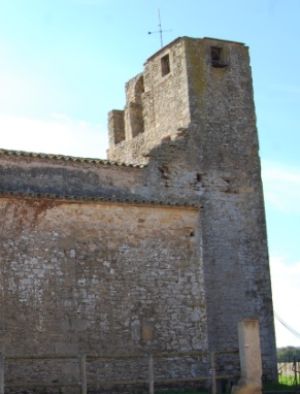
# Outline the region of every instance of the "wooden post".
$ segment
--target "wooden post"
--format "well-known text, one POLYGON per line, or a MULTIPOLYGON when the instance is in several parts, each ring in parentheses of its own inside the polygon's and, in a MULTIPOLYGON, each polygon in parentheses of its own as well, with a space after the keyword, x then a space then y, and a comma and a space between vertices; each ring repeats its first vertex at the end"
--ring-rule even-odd
POLYGON ((293 362, 294 380, 294 385, 298 385, 297 378, 297 365, 296 358, 294 355, 293 362))
POLYGON ((0 354, 0 394, 4 394, 4 386, 5 388, 4 381, 4 374, 5 360, 4 356, 1 352, 0 354))
POLYGON ((154 374, 153 357, 151 353, 149 355, 149 394, 154 394, 154 374))
POLYGON ((216 394, 217 392, 216 375, 216 369, 215 356, 215 352, 211 352, 210 363, 211 361, 211 390, 212 394, 216 394))
POLYGON ((81 355, 80 358, 80 370, 81 388, 81 394, 87 394, 87 382, 86 365, 86 355, 81 355))

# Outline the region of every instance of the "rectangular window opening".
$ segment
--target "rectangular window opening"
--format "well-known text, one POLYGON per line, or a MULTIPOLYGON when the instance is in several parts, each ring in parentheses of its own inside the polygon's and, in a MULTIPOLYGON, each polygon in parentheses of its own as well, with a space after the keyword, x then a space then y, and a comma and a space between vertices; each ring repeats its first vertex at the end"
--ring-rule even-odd
POLYGON ((210 52, 211 58, 211 65, 214 67, 223 68, 221 67, 226 67, 227 65, 224 60, 224 58, 223 49, 220 47, 211 47, 211 54, 210 52))
POLYGON ((161 70, 162 76, 164 76, 170 73, 170 65, 169 54, 166 55, 161 58, 161 70))

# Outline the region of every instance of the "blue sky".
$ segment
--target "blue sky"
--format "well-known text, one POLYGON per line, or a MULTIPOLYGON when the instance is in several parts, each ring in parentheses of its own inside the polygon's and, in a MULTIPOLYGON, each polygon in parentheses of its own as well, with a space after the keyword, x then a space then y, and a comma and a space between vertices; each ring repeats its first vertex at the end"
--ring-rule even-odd
MULTIPOLYGON (((300 193, 300 134, 299 130, 300 68, 299 40, 300 36, 300 0, 102 0, 0 0, 0 148, 70 154, 91 157, 104 157, 107 146, 107 112, 113 108, 124 108, 124 83, 142 69, 144 61, 160 47, 159 36, 146 34, 150 30, 157 30, 157 9, 160 8, 164 28, 172 30, 164 35, 164 43, 168 42, 179 36, 214 37, 245 42, 250 48, 266 205, 270 257, 273 282, 274 303, 277 314, 293 328, 300 333, 300 324, 295 312, 300 291, 300 249, 299 245, 300 193)), ((277 322, 276 327, 278 345, 300 345, 300 338, 291 334, 277 322)))

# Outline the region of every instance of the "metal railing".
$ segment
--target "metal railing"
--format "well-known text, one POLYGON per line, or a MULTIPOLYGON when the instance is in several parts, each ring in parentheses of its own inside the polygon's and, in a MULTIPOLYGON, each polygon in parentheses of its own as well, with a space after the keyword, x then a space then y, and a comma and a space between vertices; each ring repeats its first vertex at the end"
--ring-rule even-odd
POLYGON ((204 382, 211 387, 212 394, 216 394, 217 390, 217 380, 237 380, 238 376, 225 374, 218 374, 216 360, 216 356, 225 355, 238 355, 238 350, 223 352, 211 352, 211 353, 195 351, 189 352, 153 352, 145 354, 119 355, 106 356, 98 355, 88 355, 84 354, 76 355, 51 355, 47 354, 39 355, 23 355, 5 356, 0 353, 0 394, 4 394, 6 387, 10 389, 49 388, 71 387, 76 388, 80 391, 80 394, 87 394, 88 390, 88 385, 87 364, 96 361, 106 363, 118 361, 122 360, 126 361, 133 360, 137 361, 142 359, 147 362, 147 376, 143 379, 115 380, 113 379, 96 381, 98 385, 105 384, 114 385, 145 385, 148 389, 149 394, 155 394, 155 385, 161 385, 204 382), (76 382, 66 383, 51 383, 47 382, 43 383, 29 383, 23 382, 20 384, 11 383, 5 384, 5 367, 10 363, 45 361, 49 360, 62 361, 72 361, 77 364, 78 372, 76 375, 80 378, 76 382), (155 371, 156 363, 163 359, 179 359, 188 358, 195 359, 195 362, 199 362, 204 359, 209 363, 209 371, 207 375, 189 376, 178 378, 159 378, 155 377, 155 371))
POLYGON ((294 358, 292 361, 288 362, 279 362, 278 365, 278 379, 281 384, 292 386, 300 386, 300 359, 294 358))

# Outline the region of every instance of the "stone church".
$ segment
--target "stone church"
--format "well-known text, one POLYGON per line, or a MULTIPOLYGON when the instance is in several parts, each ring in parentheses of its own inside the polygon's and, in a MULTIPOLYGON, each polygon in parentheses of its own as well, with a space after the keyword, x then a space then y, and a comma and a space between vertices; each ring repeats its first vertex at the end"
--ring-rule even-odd
MULTIPOLYGON (((254 317, 259 319, 264 378, 274 379, 276 372, 275 340, 263 194, 260 170, 259 150, 248 49, 243 43, 207 38, 200 39, 180 37, 151 56, 144 65, 144 71, 126 83, 126 104, 124 110, 112 110, 109 115, 109 139, 108 160, 83 158, 50 154, 0 150, 0 222, 1 226, 0 271, 1 304, 0 315, 0 344, 2 351, 9 361, 7 379, 13 384, 17 376, 34 374, 41 380, 50 379, 52 368, 66 371, 72 367, 49 366, 46 376, 41 365, 32 369, 25 363, 13 362, 13 356, 82 354, 103 356, 141 354, 149 352, 224 352, 238 349, 237 325, 240 320, 254 317)), ((195 375, 195 365, 190 361, 178 359, 175 372, 183 378, 187 374, 195 375)), ((96 366, 90 365, 88 371, 91 387, 94 383, 96 366)), ((234 360, 226 365, 227 370, 236 368, 234 360)), ((172 366, 160 374, 172 375, 172 366)), ((110 371, 107 365, 101 372, 103 376, 110 371)), ((208 369, 205 358, 200 369, 208 369)), ((126 371, 118 371, 119 377, 130 372, 126 371)))

